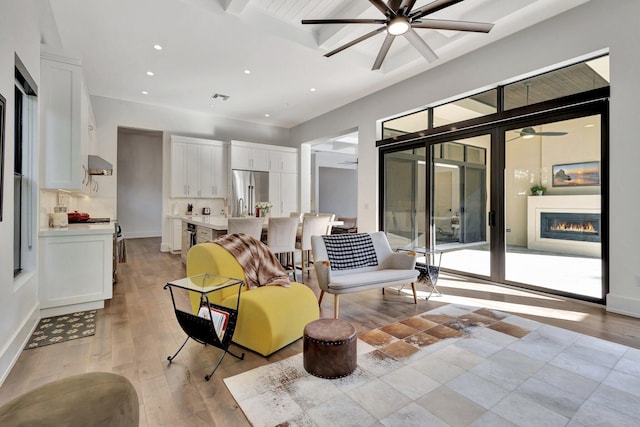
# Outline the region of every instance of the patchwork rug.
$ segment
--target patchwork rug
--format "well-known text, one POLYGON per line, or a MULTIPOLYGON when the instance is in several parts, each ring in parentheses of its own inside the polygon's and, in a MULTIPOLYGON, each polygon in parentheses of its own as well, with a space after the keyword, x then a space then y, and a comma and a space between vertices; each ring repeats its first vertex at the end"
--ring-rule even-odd
POLYGON ((640 426, 640 350, 602 340, 498 311, 451 304, 360 335, 358 342, 358 369, 348 377, 330 380, 315 377, 304 371, 302 354, 228 378, 224 382, 253 426, 492 426, 640 426))
POLYGON ((29 349, 85 337, 95 335, 96 314, 96 310, 90 310, 70 314, 41 319, 25 348, 29 349))

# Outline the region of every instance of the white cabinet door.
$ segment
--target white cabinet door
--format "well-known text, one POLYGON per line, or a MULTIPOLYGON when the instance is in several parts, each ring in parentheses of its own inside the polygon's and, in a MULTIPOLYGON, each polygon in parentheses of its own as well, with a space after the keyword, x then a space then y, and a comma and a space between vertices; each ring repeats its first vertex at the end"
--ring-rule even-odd
POLYGON ((228 184, 227 155, 227 148, 223 145, 213 145, 213 177, 214 195, 218 197, 227 197, 228 184))
POLYGON ((194 144, 185 144, 185 175, 186 179, 185 183, 186 187, 186 195, 190 197, 200 197, 200 164, 201 160, 200 155, 200 145, 194 144))
POLYGON ((232 169, 247 170, 252 170, 251 161, 251 148, 240 146, 232 145, 231 150, 231 165, 232 169))
POLYGON ((205 144, 201 146, 200 163, 200 197, 208 198, 219 197, 226 197, 227 185, 226 150, 224 146, 205 144))
POLYGON ((231 145, 231 161, 232 169, 263 171, 269 171, 270 153, 268 149, 263 149, 238 145, 231 145))
POLYGON ((52 315, 65 314, 88 308, 87 304, 102 307, 105 299, 110 299, 112 295, 112 278, 113 234, 91 234, 89 235, 57 236, 40 237, 39 244, 40 259, 39 264, 39 293, 41 313, 48 312, 52 315))
POLYGON ((291 212, 295 212, 299 211, 298 206, 298 187, 297 183, 298 177, 297 173, 283 172, 281 175, 280 210, 282 216, 288 216, 291 212))
POLYGON ((276 172, 297 172, 297 152, 283 151, 277 150, 273 150, 269 152, 269 170, 276 172))
POLYGON ((272 204, 271 216, 288 216, 292 212, 298 211, 297 180, 298 178, 296 173, 282 172, 270 172, 269 177, 269 190, 270 200, 272 204))
POLYGON ((80 66, 71 63, 41 58, 41 83, 39 100, 41 113, 40 131, 42 148, 42 188, 53 189, 79 190, 84 191, 88 186, 89 175, 86 167, 87 160, 86 151, 83 147, 89 137, 83 137, 82 95, 83 97, 82 71, 80 66))
POLYGON ((185 156, 186 144, 172 141, 171 144, 171 197, 187 197, 185 163, 186 161, 185 156))
POLYGON ((180 252, 182 245, 182 219, 178 218, 171 219, 172 225, 172 233, 171 246, 170 250, 175 253, 180 252))

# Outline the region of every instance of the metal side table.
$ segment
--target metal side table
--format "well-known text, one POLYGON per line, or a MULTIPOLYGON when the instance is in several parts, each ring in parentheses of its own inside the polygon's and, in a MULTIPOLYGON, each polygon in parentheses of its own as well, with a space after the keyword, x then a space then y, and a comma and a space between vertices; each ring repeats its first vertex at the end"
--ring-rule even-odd
POLYGON ((434 249, 422 247, 414 247, 410 248, 399 248, 398 251, 412 251, 424 255, 425 261, 416 263, 416 269, 420 271, 420 277, 424 277, 428 280, 431 290, 429 294, 426 298, 427 301, 434 293, 438 296, 442 296, 442 294, 437 287, 437 284, 439 277, 442 255, 444 251, 438 249, 434 249))
POLYGON ((203 378, 208 381, 219 366, 227 353, 240 360, 244 360, 244 353, 237 355, 229 351, 237 321, 240 299, 240 292, 245 283, 241 280, 209 274, 203 274, 195 276, 184 278, 169 282, 163 287, 170 291, 175 314, 179 324, 188 336, 173 356, 166 357, 170 364, 190 339, 205 345, 212 345, 223 350, 223 353, 210 373, 203 378), (174 290, 180 290, 200 293, 200 307, 204 307, 204 317, 176 308, 176 299, 174 295, 174 290), (238 290, 237 304, 235 308, 226 307, 215 304, 209 302, 208 294, 233 286, 237 286, 238 290), (216 327, 214 312, 220 312, 228 314, 228 319, 223 323, 224 330, 220 330, 220 326, 216 327))

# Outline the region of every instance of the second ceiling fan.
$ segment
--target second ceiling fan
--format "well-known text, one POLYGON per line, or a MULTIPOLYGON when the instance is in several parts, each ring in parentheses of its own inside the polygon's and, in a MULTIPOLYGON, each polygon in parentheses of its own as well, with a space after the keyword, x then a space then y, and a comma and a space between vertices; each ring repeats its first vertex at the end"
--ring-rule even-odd
POLYGON ((495 24, 454 20, 428 19, 423 17, 428 15, 463 1, 464 0, 436 0, 413 11, 416 0, 390 0, 386 2, 379 0, 369 0, 369 2, 385 15, 384 19, 303 19, 301 24, 382 24, 382 26, 324 55, 325 57, 329 57, 376 35, 386 30, 387 34, 374 63, 372 70, 376 70, 380 68, 396 36, 403 35, 425 58, 429 63, 439 58, 436 54, 418 34, 415 29, 426 29, 447 30, 488 33, 495 24))

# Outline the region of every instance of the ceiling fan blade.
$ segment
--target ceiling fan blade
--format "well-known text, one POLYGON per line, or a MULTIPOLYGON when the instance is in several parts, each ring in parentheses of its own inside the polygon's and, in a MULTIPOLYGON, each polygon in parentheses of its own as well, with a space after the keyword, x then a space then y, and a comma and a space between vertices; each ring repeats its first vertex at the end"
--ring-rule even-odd
POLYGON ((439 58, 437 55, 415 31, 413 28, 410 28, 404 35, 407 40, 423 55, 428 62, 432 62, 439 58))
POLYGON ((395 11, 391 10, 386 3, 381 0, 369 0, 369 2, 373 5, 379 10, 386 16, 395 16, 395 11))
POLYGON ((300 22, 303 24, 386 24, 387 20, 385 19, 304 19, 300 22))
POLYGON ((543 132, 537 132, 533 135, 540 136, 563 136, 568 134, 568 132, 554 131, 547 131, 543 132))
POLYGON ((395 36, 388 33, 381 47, 379 52, 373 65, 372 70, 378 70, 381 66, 391 46, 391 45, 395 38, 395 36))
POLYGON ((453 5, 459 3, 464 0, 436 0, 416 10, 410 14, 410 18, 413 19, 419 18, 428 14, 434 13, 438 11, 453 5))
POLYGON ((344 50, 373 36, 385 30, 387 26, 383 26, 366 34, 328 53, 323 56, 329 57, 344 50))
POLYGON ((463 21, 432 19, 422 19, 417 22, 414 22, 410 25, 414 28, 420 28, 444 30, 467 31, 488 33, 495 25, 491 23, 487 23, 463 21))
POLYGON ((399 9, 404 11, 404 13, 406 16, 411 9, 412 9, 416 2, 416 0, 403 0, 401 5, 400 5, 399 9))

